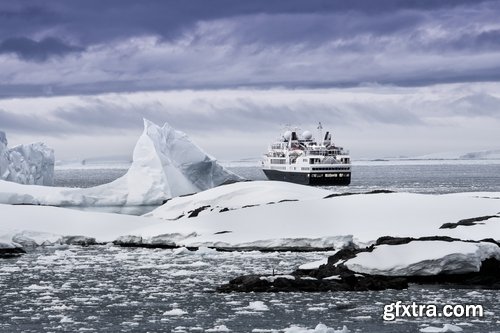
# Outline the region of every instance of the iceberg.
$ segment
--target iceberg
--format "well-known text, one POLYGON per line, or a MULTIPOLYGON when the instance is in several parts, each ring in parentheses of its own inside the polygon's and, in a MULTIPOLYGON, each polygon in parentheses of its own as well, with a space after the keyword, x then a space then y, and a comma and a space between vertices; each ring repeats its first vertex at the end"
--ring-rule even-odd
POLYGON ((8 142, 5 133, 0 130, 0 179, 23 184, 39 185, 52 186, 54 182, 54 151, 48 147, 43 143, 22 144, 9 149, 7 147, 8 142))
POLYGON ((101 207, 105 206, 112 207, 155 205, 160 205, 170 198, 198 192, 223 184, 242 181, 242 178, 222 167, 218 162, 190 140, 186 134, 173 128, 167 122, 162 128, 147 120, 144 120, 144 131, 138 140, 134 149, 132 164, 125 175, 110 183, 85 189, 56 187, 30 186, 15 184, 8 184, 0 180, 0 203, 15 204, 29 204, 62 206, 101 207))
POLYGON ((224 184, 243 180, 242 178, 224 168, 212 157, 191 141, 186 134, 173 128, 167 123, 160 127, 148 120, 144 119, 144 131, 134 149, 132 165, 124 176, 109 184, 98 187, 95 189, 123 188, 122 192, 127 193, 127 204, 136 205, 145 202, 152 204, 161 203, 165 200, 182 195, 194 193, 205 190, 224 184))

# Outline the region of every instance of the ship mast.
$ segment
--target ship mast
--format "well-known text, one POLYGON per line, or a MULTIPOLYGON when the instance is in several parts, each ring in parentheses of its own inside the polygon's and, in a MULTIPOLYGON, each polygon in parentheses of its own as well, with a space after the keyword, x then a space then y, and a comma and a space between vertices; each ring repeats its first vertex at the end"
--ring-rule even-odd
POLYGON ((319 140, 323 140, 323 130, 322 132, 323 128, 321 123, 320 121, 317 128, 318 132, 318 145, 319 143, 320 145, 319 140))

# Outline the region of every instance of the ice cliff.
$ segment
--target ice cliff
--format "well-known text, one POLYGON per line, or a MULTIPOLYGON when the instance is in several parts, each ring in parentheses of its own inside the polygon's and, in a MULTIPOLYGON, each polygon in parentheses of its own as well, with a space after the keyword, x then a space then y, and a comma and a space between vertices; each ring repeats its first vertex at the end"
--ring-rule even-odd
POLYGON ((54 179, 54 151, 42 143, 36 143, 19 145, 10 149, 7 148, 7 141, 5 133, 0 131, 0 179, 23 184, 40 185, 53 185, 54 179))

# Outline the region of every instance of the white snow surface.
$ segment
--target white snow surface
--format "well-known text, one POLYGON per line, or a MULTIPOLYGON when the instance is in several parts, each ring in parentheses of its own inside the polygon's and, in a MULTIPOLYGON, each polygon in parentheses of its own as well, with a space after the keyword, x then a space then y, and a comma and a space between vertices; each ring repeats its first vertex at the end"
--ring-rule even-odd
POLYGON ((174 198, 170 200, 162 206, 145 215, 162 219, 173 220, 180 218, 186 219, 190 212, 200 207, 209 206, 198 214, 198 216, 213 214, 218 214, 220 210, 225 208, 231 210, 239 209, 245 206, 272 204, 287 201, 293 201, 315 199, 320 199, 332 193, 331 191, 313 187, 284 182, 258 181, 240 182, 217 187, 188 196, 174 198))
POLYGON ((55 159, 53 150, 49 148, 43 143, 22 144, 9 149, 7 146, 8 142, 5 133, 0 131, 0 180, 4 180, 17 183, 24 184, 46 185, 51 186, 54 182, 54 167, 55 159))
POLYGON ((371 252, 363 252, 358 254, 355 258, 347 260, 344 264, 352 271, 374 275, 405 276, 420 276, 453 273, 457 274, 464 273, 475 272, 479 271, 482 261, 489 258, 495 258, 500 261, 500 247, 495 244, 483 242, 475 243, 459 241, 448 242, 446 241, 413 241, 407 244, 397 245, 382 245, 378 246, 371 252))
MULTIPOLYGON (((267 248, 284 247, 307 248, 340 248, 353 243, 363 247, 370 244, 380 237, 388 235, 397 237, 448 236, 465 240, 500 239, 500 221, 497 217, 483 221, 473 226, 459 226, 453 229, 438 229, 442 224, 468 218, 497 214, 500 210, 499 202, 500 193, 470 193, 435 195, 423 194, 391 193, 387 194, 365 194, 335 197, 326 199, 313 199, 236 209, 221 213, 213 213, 190 218, 168 221, 150 217, 141 217, 78 211, 63 208, 36 206, 0 205, 0 234, 10 235, 10 239, 20 233, 31 239, 37 234, 35 241, 39 244, 46 240, 53 243, 55 235, 66 236, 79 235, 93 237, 102 242, 114 241, 119 238, 123 240, 175 244, 179 246, 229 247, 236 248, 267 248)), ((228 197, 231 197, 231 186, 222 186, 228 197)), ((281 186, 276 182, 268 182, 262 186, 281 186)), ((243 182, 242 186, 255 186, 250 182, 243 182)))
MULTIPOLYGON (((474 217, 497 214, 500 210, 500 204, 496 197, 500 197, 500 193, 472 193, 433 195, 426 194, 390 193, 388 194, 366 194, 335 197, 327 199, 313 199, 294 202, 285 202, 269 205, 263 205, 171 221, 165 224, 149 226, 137 231, 144 236, 153 236, 167 231, 186 234, 195 232, 197 237, 184 240, 182 245, 193 245, 208 246, 212 244, 231 246, 277 246, 285 244, 305 247, 324 246, 341 247, 341 243, 347 245, 351 240, 362 246, 373 243, 378 237, 389 235, 397 237, 446 236, 462 239, 481 240, 487 238, 500 239, 500 224, 497 218, 490 219, 473 226, 460 226, 453 229, 438 229, 442 224, 474 217)), ((223 187, 230 191, 231 187, 223 187)))
POLYGON ((128 171, 125 175, 110 183, 90 188, 76 189, 20 185, 0 181, 0 203, 17 204, 32 204, 62 206, 124 206, 157 205, 170 198, 200 191, 229 182, 242 180, 240 177, 222 167, 217 161, 192 142, 184 133, 173 129, 167 122, 162 128, 147 120, 144 120, 144 130, 135 147, 133 155, 133 161, 128 171))
MULTIPOLYGON (((326 265, 328 261, 328 258, 324 258, 319 260, 303 264, 299 266, 299 269, 304 270, 310 270, 317 269, 322 265, 326 265)), ((330 255, 332 255, 331 253, 330 255)))

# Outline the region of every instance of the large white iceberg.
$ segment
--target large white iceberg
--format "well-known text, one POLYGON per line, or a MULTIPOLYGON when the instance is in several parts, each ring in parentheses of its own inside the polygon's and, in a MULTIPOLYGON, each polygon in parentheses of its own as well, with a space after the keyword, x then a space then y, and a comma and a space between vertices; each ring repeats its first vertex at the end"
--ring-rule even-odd
POLYGON ((23 186, 16 184, 8 184, 0 180, 0 203, 17 204, 31 204, 61 206, 126 206, 159 205, 170 198, 205 190, 223 184, 243 180, 242 178, 224 168, 212 157, 195 144, 182 132, 174 129, 168 124, 160 127, 149 121, 144 119, 144 131, 135 146, 133 156, 133 161, 127 173, 111 183, 85 189, 55 188, 36 186, 23 186))
POLYGON ((54 151, 46 146, 44 143, 36 143, 19 145, 9 149, 7 147, 7 139, 5 133, 0 131, 0 179, 22 184, 41 185, 51 186, 54 182, 54 151))
POLYGON ((191 141, 186 134, 173 128, 167 123, 160 127, 145 119, 144 124, 144 130, 135 147, 133 157, 133 162, 127 174, 110 184, 102 187, 125 187, 128 194, 127 199, 127 204, 138 204, 144 201, 144 198, 149 198, 149 202, 157 203, 169 198, 201 191, 226 183, 243 180, 240 177, 222 167, 216 160, 191 141))

